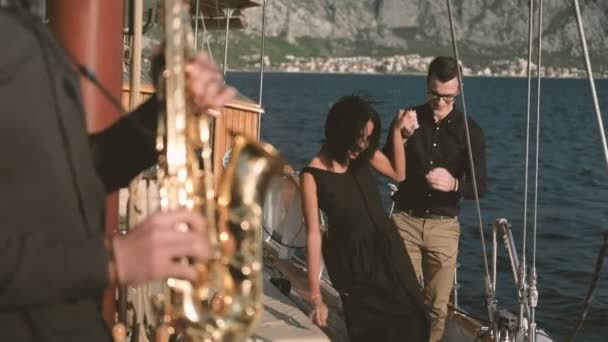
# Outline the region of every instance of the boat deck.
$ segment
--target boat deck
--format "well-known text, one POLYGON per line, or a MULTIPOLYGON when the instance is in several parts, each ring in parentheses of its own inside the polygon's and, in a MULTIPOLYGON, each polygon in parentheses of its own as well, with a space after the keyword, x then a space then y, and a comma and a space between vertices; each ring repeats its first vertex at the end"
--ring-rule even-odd
MULTIPOLYGON (((290 282, 289 297, 305 315, 309 316, 313 308, 308 299, 310 296, 308 288, 307 270, 303 261, 297 258, 279 259, 274 244, 266 242, 264 262, 268 278, 285 279, 290 282)), ((492 334, 487 330, 487 325, 464 312, 460 310, 456 310, 450 306, 444 336, 442 342, 493 342, 492 334)), ((330 282, 325 276, 321 278, 321 291, 323 298, 329 309, 328 326, 320 329, 333 341, 349 341, 347 333, 339 294, 334 290, 330 282)), ((550 342, 551 338, 543 331, 539 330, 537 336, 537 341, 550 342)))
MULTIPOLYGON (((296 259, 278 259, 272 248, 266 248, 264 261, 266 269, 270 277, 289 280, 290 284, 290 290, 289 297, 298 307, 303 312, 310 317, 311 312, 313 308, 309 300, 308 280, 305 266, 296 259)), ((327 326, 320 329, 334 342, 349 341, 346 330, 341 302, 338 294, 327 280, 322 279, 321 284, 321 292, 324 300, 329 310, 327 326)), ((312 319, 308 318, 309 322, 312 319)))
POLYGON ((263 311, 262 319, 255 332, 248 340, 252 342, 271 341, 302 342, 331 341, 324 332, 311 322, 311 320, 296 306, 292 300, 283 294, 273 285, 267 280, 265 280, 264 288, 263 311))

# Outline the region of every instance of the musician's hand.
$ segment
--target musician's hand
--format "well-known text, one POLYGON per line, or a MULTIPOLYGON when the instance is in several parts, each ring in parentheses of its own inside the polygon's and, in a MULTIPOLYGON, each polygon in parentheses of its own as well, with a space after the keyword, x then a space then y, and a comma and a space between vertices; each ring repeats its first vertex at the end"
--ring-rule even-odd
POLYGON ((196 58, 186 65, 187 87, 194 104, 197 106, 200 111, 222 107, 226 101, 230 99, 236 95, 236 91, 233 87, 226 86, 222 74, 206 53, 199 53, 196 58))
POLYGON ((198 214, 187 210, 179 211, 156 213, 149 216, 135 228, 126 235, 115 237, 112 242, 114 261, 118 283, 125 285, 135 285, 140 283, 173 277, 193 281, 197 280, 198 274, 193 264, 180 262, 185 258, 196 261, 202 261, 207 259, 209 254, 209 246, 206 237, 206 220, 198 214), (189 227, 186 229, 178 229, 185 226, 189 227))
POLYGON ((455 191, 458 186, 458 182, 456 178, 452 176, 448 170, 444 168, 439 167, 433 169, 427 173, 425 177, 430 187, 437 190, 445 192, 455 191))
MULTIPOLYGON (((237 93, 234 88, 226 86, 222 74, 206 53, 200 53, 186 65, 185 69, 187 81, 187 90, 190 97, 197 110, 201 112, 210 109, 222 107, 226 101, 233 97, 237 93)), ((154 50, 151 62, 151 76, 155 83, 157 84, 166 67, 164 55, 164 42, 154 50)))

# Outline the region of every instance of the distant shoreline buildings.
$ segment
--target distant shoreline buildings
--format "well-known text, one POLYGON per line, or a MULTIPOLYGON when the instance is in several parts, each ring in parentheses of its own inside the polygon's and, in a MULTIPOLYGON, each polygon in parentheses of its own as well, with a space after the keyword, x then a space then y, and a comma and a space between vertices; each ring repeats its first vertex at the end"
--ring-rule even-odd
MULTIPOLYGON (((418 54, 409 54, 379 57, 363 56, 339 57, 300 57, 292 55, 285 55, 280 62, 272 61, 270 56, 264 56, 264 62, 265 70, 271 72, 304 73, 363 74, 395 75, 402 74, 426 74, 428 66, 434 57, 424 57, 418 54)), ((486 65, 480 63, 468 65, 464 62, 463 71, 465 76, 495 77, 527 77, 527 61, 522 58, 508 60, 495 60, 486 65)), ((582 68, 543 66, 541 69, 543 77, 552 78, 586 78, 586 71, 582 68)), ((233 67, 229 66, 229 71, 256 71, 260 69, 259 55, 241 55, 239 66, 233 67)), ((149 81, 151 62, 149 56, 144 56, 142 66, 142 76, 144 80, 149 81)), ((593 70, 594 78, 603 79, 608 79, 608 69, 601 67, 593 70)), ((537 64, 531 63, 532 77, 536 77, 537 64)), ((125 63, 123 67, 124 78, 128 79, 128 67, 125 63)))
MULTIPOLYGON (((267 55, 264 60, 265 67, 272 71, 292 72, 337 73, 378 74, 426 73, 429 64, 434 57, 423 57, 417 54, 397 55, 382 57, 356 56, 350 57, 298 57, 291 55, 285 55, 285 61, 277 64, 272 62, 267 55)), ((497 60, 486 66, 463 66, 463 72, 465 76, 508 77, 527 77, 527 60, 520 58, 513 60, 497 60)), ((585 70, 576 68, 558 67, 541 67, 542 77, 563 78, 581 78, 586 77, 585 70)), ((595 78, 608 78, 608 70, 593 70, 595 78)), ((533 63, 531 67, 533 76, 536 75, 537 66, 533 63)), ((259 62, 254 66, 259 67, 259 62)))

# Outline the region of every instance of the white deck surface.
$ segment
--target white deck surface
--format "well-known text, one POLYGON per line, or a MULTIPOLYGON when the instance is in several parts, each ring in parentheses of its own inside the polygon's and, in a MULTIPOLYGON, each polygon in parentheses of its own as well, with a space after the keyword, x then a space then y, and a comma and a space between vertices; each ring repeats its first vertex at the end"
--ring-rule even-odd
POLYGON ((264 341, 331 341, 301 310, 296 307, 294 303, 269 282, 265 280, 264 289, 264 311, 262 319, 254 335, 248 340, 257 342, 264 341))

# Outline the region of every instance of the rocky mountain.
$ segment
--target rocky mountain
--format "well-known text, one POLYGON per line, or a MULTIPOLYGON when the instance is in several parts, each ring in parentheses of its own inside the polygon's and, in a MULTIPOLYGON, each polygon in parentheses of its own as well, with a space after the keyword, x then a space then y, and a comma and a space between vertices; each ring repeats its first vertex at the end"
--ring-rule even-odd
MULTIPOLYGON (((365 56, 373 58, 415 54, 425 57, 443 54, 452 55, 452 45, 446 0, 266 0, 266 53, 270 69, 276 67, 292 58, 339 57, 365 56)), ((528 22, 528 0, 451 0, 457 43, 464 64, 481 70, 499 60, 509 60, 518 63, 527 58, 528 22)), ((543 0, 542 43, 543 65, 564 68, 583 68, 579 36, 571 0, 543 0)), ((580 4, 584 26, 594 69, 608 74, 608 0, 581 0, 580 4)), ((242 14, 246 19, 247 27, 243 30, 231 31, 230 42, 229 64, 231 68, 253 68, 259 61, 262 7, 247 8, 242 14)), ((216 30, 208 34, 213 54, 221 61, 224 48, 224 30, 216 30)), ((160 34, 158 30, 150 30, 151 43, 158 42, 160 34)), ((146 7, 155 7, 159 0, 145 0, 146 7)), ((538 1, 535 1, 535 20, 538 24, 538 1)))
MULTIPOLYGON (((296 55, 304 53, 303 47, 307 47, 315 53, 333 56, 360 54, 377 55, 391 53, 431 55, 439 53, 451 53, 451 39, 446 1, 433 0, 267 0, 266 33, 271 47, 280 45, 283 52, 296 55)), ((458 44, 464 56, 475 59, 503 57, 527 57, 528 23, 528 0, 451 0, 458 44)), ((581 48, 573 9, 569 0, 543 0, 543 54, 547 56, 547 63, 580 63, 581 48)), ((594 61, 608 65, 608 0, 584 0, 580 2, 585 30, 594 61)), ((249 26, 244 32, 244 36, 255 37, 261 33, 261 8, 252 8, 245 11, 249 26)), ((240 35, 235 41, 242 43, 244 38, 240 35)))

